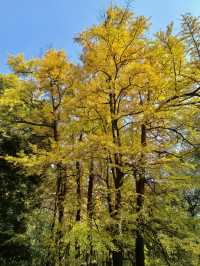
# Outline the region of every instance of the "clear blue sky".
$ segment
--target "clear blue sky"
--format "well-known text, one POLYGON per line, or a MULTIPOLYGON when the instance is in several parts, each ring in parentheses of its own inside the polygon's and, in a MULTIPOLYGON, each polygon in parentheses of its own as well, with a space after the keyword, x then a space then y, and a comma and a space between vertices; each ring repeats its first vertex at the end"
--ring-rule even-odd
MULTIPOLYGON (((27 58, 40 55, 49 47, 58 48, 64 48, 72 61, 77 61, 79 52, 79 47, 73 43, 73 37, 86 28, 98 22, 101 16, 111 2, 110 0, 0 0, 1 15, 0 16, 0 72, 7 72, 6 62, 9 54, 15 54, 23 52, 27 58)), ((184 13, 190 12, 195 15, 200 15, 200 0, 135 0, 132 4, 134 11, 137 15, 143 15, 151 17, 152 26, 150 31, 154 32, 166 26, 170 21, 174 20, 178 26, 180 15, 184 13)), ((124 5, 127 0, 114 0, 113 3, 124 5)))

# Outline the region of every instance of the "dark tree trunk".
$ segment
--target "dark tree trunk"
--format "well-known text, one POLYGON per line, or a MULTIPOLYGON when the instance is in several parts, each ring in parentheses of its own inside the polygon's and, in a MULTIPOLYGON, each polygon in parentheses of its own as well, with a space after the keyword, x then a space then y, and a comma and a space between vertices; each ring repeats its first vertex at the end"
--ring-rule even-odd
MULTIPOLYGON (((90 166, 89 173, 88 185, 87 202, 87 214, 89 227, 92 229, 92 224, 93 212, 94 206, 93 197, 94 179, 95 179, 94 170, 94 163, 92 159, 90 166)), ((93 265, 92 264, 93 248, 92 240, 92 236, 90 232, 89 231, 88 238, 90 245, 89 249, 86 255, 86 264, 89 266, 93 265)))
MULTIPOLYGON (((76 164, 76 183, 77 187, 76 190, 77 200, 77 204, 76 219, 75 217, 76 221, 76 222, 80 222, 81 220, 81 166, 79 161, 77 161, 76 164)), ((77 239, 75 246, 76 251, 76 255, 75 256, 77 260, 80 256, 80 246, 78 242, 78 240, 77 239)))
POLYGON ((77 203, 78 207, 77 209, 76 216, 76 220, 77 222, 81 220, 81 168, 80 163, 78 160, 76 163, 76 181, 77 189, 76 187, 77 203))
MULTIPOLYGON (((80 161, 76 161, 76 192, 77 200, 77 204, 76 219, 75 217, 76 222, 80 222, 81 220, 81 197, 82 199, 81 190, 81 165, 80 161)), ((80 256, 80 246, 78 240, 77 240, 75 244, 76 253, 75 257, 77 260, 80 256)), ((82 139, 82 135, 83 137, 82 131, 80 134, 79 140, 81 143, 82 139)))
MULTIPOLYGON (((78 208, 77 206, 76 220, 77 222, 81 220, 81 165, 80 161, 77 161, 76 164, 76 181, 77 189, 76 187, 77 202, 78 208)), ((83 141, 82 140, 83 134, 82 132, 80 133, 79 142, 83 141)))
POLYGON ((58 191, 57 200, 58 218, 58 226, 56 240, 58 251, 59 266, 60 265, 62 265, 63 249, 63 230, 64 212, 64 204, 66 193, 66 179, 65 170, 59 165, 58 164, 59 170, 58 168, 59 174, 59 175, 57 179, 57 193, 58 191))
POLYGON ((123 264, 123 259, 122 252, 120 251, 113 251, 113 255, 112 253, 113 259, 113 266, 122 266, 123 264))
MULTIPOLYGON (((62 258, 64 253, 63 244, 63 231, 64 211, 64 204, 66 193, 66 184, 67 180, 66 173, 66 167, 60 163, 57 163, 56 168, 57 172, 56 183, 56 197, 55 202, 56 204, 54 216, 57 214, 57 219, 58 223, 56 235, 56 239, 55 240, 58 252, 58 262, 60 266, 62 265, 62 258)), ((53 133, 54 141, 57 142, 59 141, 58 126, 58 121, 54 119, 53 126, 53 133)), ((52 99, 53 109, 55 113, 55 105, 53 98, 52 99)), ((54 218, 52 230, 55 224, 55 216, 54 218)))
POLYGON ((109 213, 112 217, 113 208, 112 203, 112 199, 110 189, 111 188, 109 178, 109 158, 107 161, 107 165, 106 178, 107 193, 107 197, 108 209, 109 213))
MULTIPOLYGON (((116 222, 119 218, 121 205, 121 187, 123 183, 123 180, 124 174, 122 171, 122 158, 121 154, 118 152, 114 154, 114 156, 113 160, 115 165, 112 169, 113 178, 115 187, 115 203, 114 210, 112 214, 113 219, 116 219, 116 222)), ((113 143, 119 147, 121 146, 120 131, 119 133, 118 121, 119 120, 114 117, 118 114, 117 103, 117 99, 115 93, 110 93, 109 96, 109 100, 111 119, 111 127, 112 131, 113 143)), ((123 254, 122 250, 118 242, 119 241, 114 238, 113 242, 118 249, 118 251, 116 251, 112 252, 112 260, 113 266, 122 266, 123 264, 123 254)), ((113 228, 114 236, 120 234, 119 226, 118 225, 113 228)))
MULTIPOLYGON (((142 225, 143 221, 142 215, 139 214, 138 218, 137 219, 137 227, 138 229, 136 233, 136 245, 135 249, 136 257, 136 266, 143 266, 145 265, 144 258, 144 242, 142 225)), ((144 179, 140 176, 138 181, 136 181, 136 185, 137 201, 137 210, 138 214, 142 209, 143 207, 144 197, 144 179)))
POLYGON ((94 179, 95 175, 94 177, 94 165, 92 160, 90 167, 90 170, 88 184, 87 202, 87 214, 89 219, 92 219, 93 213, 93 193, 94 179))
MULTIPOLYGON (((120 233, 119 223, 120 223, 119 216, 121 205, 121 190, 122 182, 124 174, 118 167, 116 167, 115 172, 116 174, 114 182, 115 184, 115 202, 114 211, 112 216, 115 220, 119 222, 116 226, 115 227, 117 228, 114 228, 114 233, 115 235, 119 235, 120 233)), ((112 265, 115 266, 122 266, 123 264, 123 252, 117 240, 114 239, 113 242, 118 249, 118 251, 113 251, 112 254, 112 265)), ((118 166, 118 157, 115 158, 115 162, 118 166)))
MULTIPOLYGON (((145 173, 144 158, 144 154, 142 150, 141 156, 140 165, 135 174, 136 182, 136 210, 138 214, 137 221, 136 242, 135 250, 136 266, 145 266, 144 246, 143 227, 143 216, 139 213, 142 211, 144 204, 145 181, 145 173)), ((141 143, 142 147, 146 147, 146 128, 144 124, 141 127, 141 143)))
POLYGON ((138 231, 136 234, 136 266, 143 266, 145 265, 144 250, 144 240, 142 235, 141 237, 141 235, 138 231))

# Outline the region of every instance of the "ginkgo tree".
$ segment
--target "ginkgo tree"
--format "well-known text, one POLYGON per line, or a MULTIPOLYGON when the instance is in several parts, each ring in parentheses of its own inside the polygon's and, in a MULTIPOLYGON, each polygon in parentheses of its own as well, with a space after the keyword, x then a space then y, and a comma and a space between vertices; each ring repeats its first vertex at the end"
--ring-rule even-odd
MULTIPOLYGON (((71 120, 69 108, 69 103, 73 98, 74 77, 76 69, 67 59, 64 51, 58 51, 50 50, 45 54, 43 58, 25 61, 22 55, 15 57, 10 57, 8 61, 18 78, 14 77, 15 81, 15 86, 5 91, 2 106, 9 105, 10 108, 7 114, 12 124, 24 130, 28 128, 34 131, 36 135, 43 136, 42 142, 37 145, 31 145, 32 153, 30 157, 22 152, 19 157, 19 162, 28 168, 28 171, 38 172, 42 173, 50 168, 56 169, 53 184, 55 187, 54 206, 52 226, 52 230, 57 227, 55 240, 59 247, 62 236, 62 226, 64 218, 64 203, 66 192, 67 173, 66 164, 69 158, 63 158, 61 154, 64 144, 67 139, 63 139, 63 128, 66 123, 69 126, 71 120)), ((72 137, 69 133, 68 138, 72 137)))
MULTIPOLYGON (((163 164, 165 168, 169 168, 172 161, 180 165, 180 160, 184 155, 182 148, 177 148, 178 143, 184 143, 193 146, 192 141, 185 136, 184 118, 189 114, 197 112, 195 104, 199 99, 191 88, 192 84, 185 74, 188 64, 185 57, 184 43, 172 34, 172 24, 168 26, 167 31, 158 33, 155 40, 147 40, 144 35, 148 22, 144 17, 134 17, 129 11, 118 8, 111 8, 107 11, 105 20, 101 24, 90 29, 80 35, 78 40, 83 46, 84 53, 81 58, 85 67, 87 82, 88 97, 91 102, 87 106, 95 112, 102 126, 102 132, 100 136, 96 135, 96 140, 107 149, 107 154, 112 172, 115 191, 114 206, 110 216, 120 216, 121 202, 121 191, 127 170, 132 170, 132 176, 135 180, 136 204, 136 210, 138 217, 134 222, 138 223, 138 230, 136 230, 136 265, 144 265, 144 222, 141 213, 144 207, 145 192, 145 184, 153 172, 154 177, 148 180, 154 185, 157 175, 152 165, 163 164), (183 107, 186 100, 188 111, 183 107)), ((118 252, 114 251, 113 256, 113 264, 122 265, 122 252, 119 247, 118 252)), ((181 164, 182 170, 185 165, 181 164)), ((194 137, 194 142, 198 141, 194 137)))

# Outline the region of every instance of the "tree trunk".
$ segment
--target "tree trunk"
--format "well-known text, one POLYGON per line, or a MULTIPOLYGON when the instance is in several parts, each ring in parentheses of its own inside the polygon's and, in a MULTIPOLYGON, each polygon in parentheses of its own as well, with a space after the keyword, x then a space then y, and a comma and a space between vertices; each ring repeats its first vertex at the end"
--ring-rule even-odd
MULTIPOLYGON (((136 210, 138 214, 137 221, 136 242, 135 250, 136 266, 145 266, 144 246, 143 227, 143 216, 140 212, 142 211, 144 204, 145 181, 145 173, 144 158, 144 154, 142 150, 140 164, 139 168, 139 172, 135 174, 136 182, 136 210)), ((141 127, 141 143, 142 147, 146 147, 146 128, 144 124, 141 127)))
MULTIPOLYGON (((114 210, 112 214, 112 218, 118 220, 119 220, 120 211, 121 207, 121 188, 123 181, 124 174, 122 171, 122 157, 120 153, 121 152, 116 152, 113 159, 115 165, 112 169, 113 177, 115 188, 115 203, 114 210)), ((116 146, 120 147, 121 145, 120 133, 118 125, 118 119, 115 118, 118 112, 116 107, 117 101, 115 93, 110 93, 109 96, 109 100, 111 119, 111 128, 112 132, 113 142, 116 146)), ((123 253, 121 248, 117 240, 114 238, 113 242, 118 249, 118 251, 116 251, 112 252, 112 260, 113 266, 122 266, 123 262, 123 253)), ((119 235, 120 233, 119 226, 115 226, 115 228, 113 228, 114 234, 115 235, 119 235)))
MULTIPOLYGON (((93 211, 94 206, 93 197, 94 177, 95 179, 94 170, 94 164, 93 159, 92 159, 89 171, 88 189, 87 198, 87 210, 88 224, 90 228, 91 229, 92 229, 92 225, 93 211)), ((89 231, 88 238, 90 245, 89 249, 86 255, 86 262, 87 266, 91 266, 92 264, 93 248, 92 239, 92 235, 89 231)))
MULTIPOLYGON (((114 231, 115 236, 120 234, 119 222, 120 224, 120 218, 121 200, 121 191, 122 181, 124 174, 119 167, 116 167, 115 170, 116 175, 115 178, 114 182, 115 184, 115 202, 114 211, 112 217, 119 223, 115 226, 114 231)), ((114 238, 113 242, 118 249, 117 251, 113 251, 112 254, 112 260, 113 266, 122 266, 123 264, 123 253, 121 248, 117 240, 115 239, 114 238)), ((118 160, 115 160, 115 162, 118 166, 118 160)))
MULTIPOLYGON (((136 245, 135 249, 136 257, 136 266, 143 266, 145 265, 144 254, 144 240, 142 230, 142 226, 143 220, 142 215, 139 214, 138 218, 137 219, 137 228, 138 230, 136 232, 136 245)), ((138 213, 142 210, 144 201, 144 180, 140 175, 139 180, 136 180, 136 186, 137 200, 136 205, 137 203, 137 211, 138 213)))
POLYGON ((110 215, 111 217, 113 212, 112 199, 110 190, 111 188, 109 180, 109 159, 108 157, 107 163, 106 178, 107 194, 107 195, 108 210, 110 215))
MULTIPOLYGON (((81 166, 79 161, 77 161, 76 164, 76 186, 77 184, 76 192, 77 200, 77 204, 76 219, 75 217, 76 222, 80 222, 81 218, 81 166)), ((75 245, 76 253, 75 257, 77 260, 80 256, 80 246, 78 242, 78 240, 77 239, 75 245)))
POLYGON ((81 220, 81 168, 80 163, 78 160, 76 163, 76 181, 77 189, 76 187, 77 202, 78 208, 77 206, 76 219, 77 222, 81 220))
POLYGON ((64 204, 66 193, 66 177, 64 172, 60 165, 58 165, 59 169, 58 168, 59 174, 59 175, 57 179, 57 192, 58 192, 57 196, 58 200, 57 198, 58 219, 58 227, 57 231, 56 240, 58 251, 59 266, 62 266, 63 248, 63 231, 64 213, 64 204))
MULTIPOLYGON (((77 222, 81 220, 81 165, 80 161, 77 161, 76 164, 76 181, 77 189, 76 187, 77 202, 78 208, 77 206, 76 221, 77 222)), ((83 134, 82 132, 80 133, 79 142, 83 141, 82 140, 83 134)))
MULTIPOLYGON (((64 204, 66 193, 66 184, 67 180, 66 175, 66 170, 65 166, 60 163, 57 163, 56 167, 57 172, 56 183, 56 201, 57 205, 55 209, 57 212, 58 223, 56 235, 56 239, 55 240, 58 252, 58 262, 59 266, 62 266, 63 252, 63 231, 64 211, 64 204)), ((58 126, 58 121, 54 119, 53 126, 53 133, 54 141, 57 142, 59 141, 58 126)), ((52 101, 54 113, 55 112, 55 108, 54 103, 52 101)), ((55 220, 54 223, 55 225, 55 220)))
POLYGON ((92 219, 93 215, 93 193, 94 179, 95 175, 94 177, 94 164, 92 160, 90 167, 90 170, 88 183, 88 187, 87 202, 87 214, 89 219, 92 219))

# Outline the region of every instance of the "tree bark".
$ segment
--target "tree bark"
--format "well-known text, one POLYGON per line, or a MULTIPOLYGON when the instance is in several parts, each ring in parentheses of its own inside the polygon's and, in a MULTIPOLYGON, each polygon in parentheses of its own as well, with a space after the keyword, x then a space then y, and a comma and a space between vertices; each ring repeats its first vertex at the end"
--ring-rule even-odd
POLYGON ((109 178, 109 157, 107 161, 106 172, 106 180, 107 192, 107 196, 108 210, 111 217, 113 212, 112 199, 110 190, 111 188, 109 178))
MULTIPOLYGON (((62 266, 63 252, 63 232, 64 212, 64 204, 66 193, 66 184, 67 180, 66 175, 66 167, 60 163, 57 163, 56 166, 57 175, 56 178, 56 201, 57 205, 56 209, 57 213, 57 219, 58 223, 57 227, 56 238, 55 240, 58 252, 58 262, 59 266, 62 266)), ((58 121, 54 119, 53 126, 53 133, 54 141, 57 142, 59 141, 58 126, 58 121)), ((54 110, 55 112, 55 108, 53 108, 54 110)))
MULTIPOLYGON (((141 213, 140 212, 142 211, 144 204, 145 183, 145 177, 144 154, 142 150, 141 154, 141 158, 140 162, 139 171, 136 171, 135 175, 136 181, 136 212, 138 213, 137 222, 136 241, 135 252, 136 266, 145 266, 144 246, 143 227, 143 217, 141 213)), ((142 147, 146 147, 146 128, 144 124, 142 124, 141 129, 141 143, 142 147)))
MULTIPOLYGON (((79 222, 81 219, 81 165, 80 161, 76 161, 76 183, 77 187, 76 188, 77 202, 78 208, 77 206, 76 218, 76 222, 79 222)), ((80 134, 79 141, 80 142, 82 141, 83 133, 82 135, 82 131, 80 134)))
POLYGON ((76 181, 77 189, 76 187, 77 202, 78 208, 77 206, 76 218, 76 222, 79 222, 81 219, 81 166, 79 161, 77 161, 76 164, 76 181))
POLYGON ((63 231, 64 213, 64 204, 66 193, 66 179, 65 174, 60 164, 58 164, 59 170, 58 168, 59 174, 57 178, 57 200, 58 218, 58 227, 56 236, 56 240, 58 251, 59 266, 62 266, 63 248, 63 240, 62 242, 63 235, 63 231))
MULTIPOLYGON (((76 219, 75 217, 76 222, 80 222, 81 220, 81 166, 79 161, 77 161, 76 164, 76 183, 77 187, 76 188, 77 204, 76 219)), ((78 240, 77 240, 75 244, 76 253, 75 257, 77 260, 80 256, 80 246, 78 240)))
MULTIPOLYGON (((92 228, 92 222, 94 205, 93 198, 94 178, 95 180, 94 169, 94 163, 92 158, 89 171, 88 190, 87 197, 87 210, 88 224, 91 231, 92 228)), ((88 238, 90 245, 89 249, 86 255, 86 262, 87 266, 91 266, 92 264, 93 248, 92 239, 92 235, 89 231, 88 238)))
MULTIPOLYGON (((115 188, 115 203, 114 210, 112 214, 112 217, 117 221, 119 218, 119 214, 121 206, 121 188, 123 181, 124 174, 122 171, 122 157, 120 153, 116 152, 113 159, 115 165, 112 169, 113 176, 115 188)), ((110 93, 109 97, 111 120, 111 125, 113 141, 114 144, 119 147, 121 146, 120 134, 118 125, 118 121, 115 117, 117 113, 116 104, 116 97, 115 93, 110 93)), ((118 251, 116 251, 112 252, 112 260, 113 266, 122 266, 123 264, 123 253, 121 248, 117 240, 115 239, 114 238, 113 242, 118 249, 118 251)), ((116 227, 118 228, 113 228, 115 236, 116 235, 120 234, 119 226, 116 227)))

